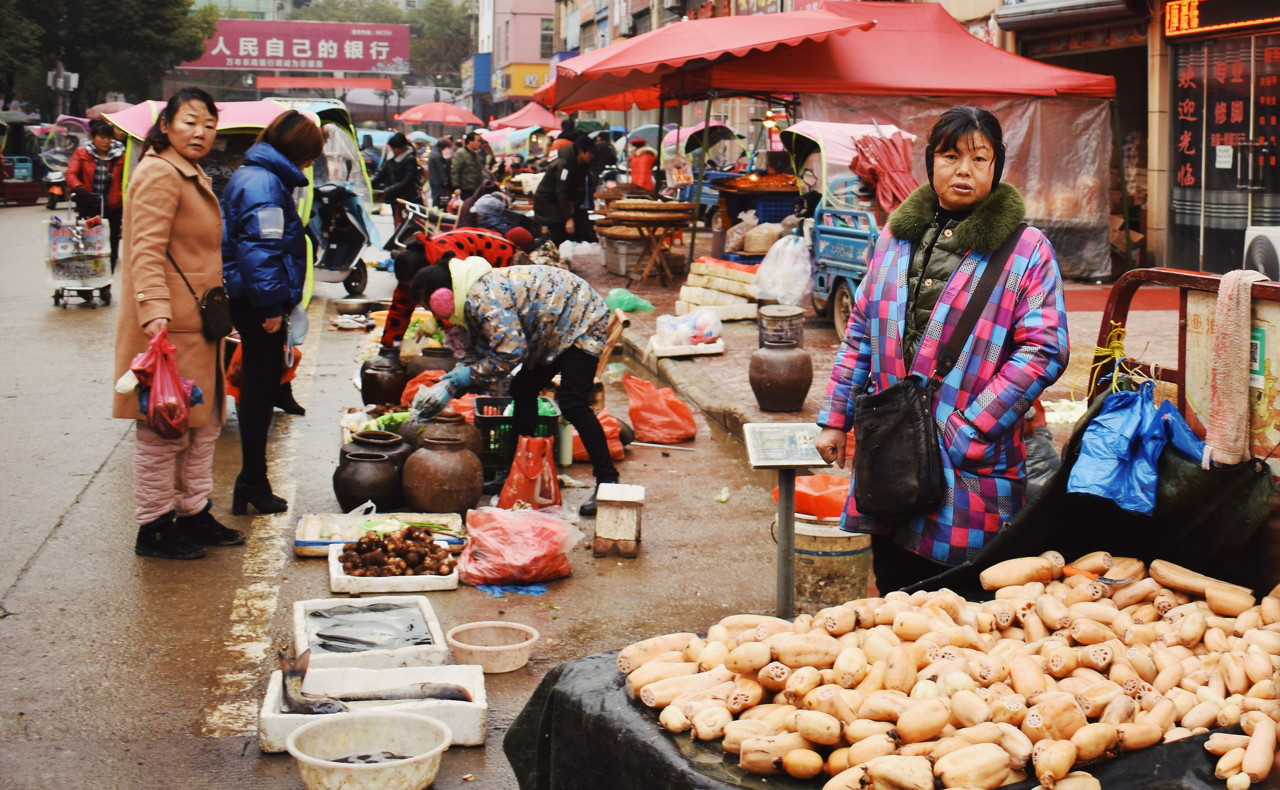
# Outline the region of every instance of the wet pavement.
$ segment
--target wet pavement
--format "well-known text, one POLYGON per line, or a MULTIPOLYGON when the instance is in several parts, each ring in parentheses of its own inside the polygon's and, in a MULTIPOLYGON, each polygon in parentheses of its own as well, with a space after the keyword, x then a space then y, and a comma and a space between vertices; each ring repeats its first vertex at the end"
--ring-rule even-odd
MULTIPOLYGON (((338 509, 330 484, 340 445, 339 415, 361 401, 352 381, 362 334, 327 330, 330 301, 345 295, 340 285, 318 285, 295 393, 308 412, 305 417, 277 416, 271 447, 272 480, 293 507, 285 515, 233 517, 228 512, 230 487, 238 468, 237 426, 230 419, 217 448, 215 515, 251 536, 245 547, 214 549, 199 562, 168 562, 134 556, 131 493, 132 426, 109 416, 114 307, 54 309, 45 280, 42 207, 0 208, 0 237, 6 238, 7 286, 0 290, 4 409, 0 417, 8 451, 0 455, 6 546, 0 560, 0 785, 20 790, 58 786, 116 788, 301 788, 290 756, 261 754, 254 725, 277 648, 289 648, 293 602, 330 596, 323 560, 296 558, 290 542, 298 515, 338 509)), ((757 419, 812 421, 838 341, 834 331, 814 318, 804 329, 816 376, 802 413, 766 416, 757 410, 746 379, 746 359, 758 343, 752 322, 726 324, 724 357, 644 363, 632 354, 648 340, 655 314, 637 314, 616 359, 641 376, 665 379, 702 410, 692 452, 632 446, 620 468, 624 481, 647 487, 639 558, 592 558, 589 538, 571 551, 572 577, 551 583, 546 595, 495 599, 472 587, 427 594, 444 628, 474 620, 509 619, 532 625, 543 633, 526 668, 485 678, 490 704, 487 745, 450 749, 434 787, 506 790, 518 786, 501 751, 501 737, 542 675, 564 660, 613 649, 656 633, 704 629, 726 613, 774 611, 773 475, 750 470, 735 426, 757 419), (728 503, 715 501, 722 487, 731 491, 728 503)), ((1071 316, 1090 331, 1075 331, 1077 358, 1091 354, 1098 318, 1071 316)), ((633 289, 669 313, 676 289, 649 284, 633 289)), ((627 282, 588 265, 580 270, 602 293, 627 282)), ((370 297, 386 298, 393 287, 391 274, 371 271, 370 297)), ((609 383, 605 395, 612 413, 628 413, 621 385, 609 383)), ((1140 313, 1131 324, 1131 338, 1140 336, 1139 322, 1154 324, 1168 314, 1140 313)), ((565 489, 566 504, 573 508, 586 497, 586 489, 565 489)), ((577 463, 567 473, 589 482, 589 467, 577 463)), ((579 523, 590 537, 591 519, 579 523)))

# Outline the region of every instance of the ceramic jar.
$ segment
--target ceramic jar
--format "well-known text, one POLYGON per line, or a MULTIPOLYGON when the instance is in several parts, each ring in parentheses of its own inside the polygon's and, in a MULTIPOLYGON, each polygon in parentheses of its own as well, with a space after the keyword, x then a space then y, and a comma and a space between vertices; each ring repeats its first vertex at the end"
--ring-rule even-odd
POLYGON ((456 365, 456 359, 451 350, 444 348, 423 348, 420 355, 411 357, 405 360, 407 380, 411 380, 426 371, 431 370, 449 371, 456 365))
POLYGON ((335 471, 333 477, 334 492, 342 511, 347 512, 371 500, 380 512, 397 509, 402 504, 401 473, 391 459, 384 453, 354 452, 346 455, 335 471))
POLYGON ((394 464, 398 471, 402 471, 404 463, 416 447, 405 441, 399 434, 380 430, 359 431, 352 436, 352 441, 342 446, 340 453, 340 464, 352 453, 380 453, 386 455, 394 464))
POLYGON ((483 470, 479 457, 467 448, 462 439, 443 439, 423 438, 419 449, 414 452, 405 463, 402 479, 404 495, 408 506, 417 512, 436 513, 462 513, 478 504, 483 492, 483 470))
POLYGON ((367 405, 398 404, 408 379, 406 368, 403 363, 376 354, 364 362, 360 369, 361 392, 363 403, 367 405))
POLYGON ((813 379, 812 357, 793 340, 766 341, 765 345, 751 354, 749 365, 749 383, 761 410, 768 412, 795 412, 801 410, 813 379))
POLYGON ((432 419, 421 424, 421 429, 417 435, 419 440, 424 439, 454 438, 463 440, 465 447, 480 457, 483 448, 480 430, 475 425, 468 423, 462 415, 452 412, 443 412, 432 419))

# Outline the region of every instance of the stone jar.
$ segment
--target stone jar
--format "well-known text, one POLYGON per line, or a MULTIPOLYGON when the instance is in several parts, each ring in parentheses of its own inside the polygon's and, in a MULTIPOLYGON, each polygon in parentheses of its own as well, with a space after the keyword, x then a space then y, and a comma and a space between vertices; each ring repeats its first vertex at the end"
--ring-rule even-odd
POLYGON ((423 439, 455 438, 463 440, 465 446, 479 457, 483 448, 482 439, 480 431, 475 425, 468 423, 462 415, 452 412, 443 412, 432 419, 421 424, 421 429, 418 434, 419 441, 423 439))
POLYGON ((411 357, 405 360, 407 380, 411 380, 426 371, 431 370, 450 371, 456 364, 456 359, 450 349, 444 348, 423 348, 420 355, 411 357))
POLYGON ((766 341, 765 345, 751 354, 749 365, 749 383, 761 410, 768 412, 796 412, 801 410, 813 379, 813 368, 811 355, 793 340, 766 341))
POLYGON ((364 362, 360 369, 361 392, 363 403, 367 405, 398 404, 408 379, 405 365, 397 360, 392 360, 376 354, 364 362))
POLYGON ((333 474, 333 488, 341 511, 347 512, 369 501, 373 502, 379 511, 388 511, 398 509, 402 503, 401 473, 392 460, 385 453, 354 452, 345 456, 333 474))
POLYGON ((478 455, 467 449, 462 439, 438 439, 426 438, 421 440, 421 447, 414 452, 405 463, 402 479, 404 495, 408 506, 416 512, 435 513, 462 513, 478 504, 483 492, 483 469, 478 455))
POLYGON ((353 453, 380 453, 386 455, 394 464, 398 471, 402 471, 404 463, 416 447, 405 441, 399 434, 380 430, 367 430, 358 432, 352 436, 352 441, 342 446, 340 453, 340 463, 344 463, 347 456, 353 453))

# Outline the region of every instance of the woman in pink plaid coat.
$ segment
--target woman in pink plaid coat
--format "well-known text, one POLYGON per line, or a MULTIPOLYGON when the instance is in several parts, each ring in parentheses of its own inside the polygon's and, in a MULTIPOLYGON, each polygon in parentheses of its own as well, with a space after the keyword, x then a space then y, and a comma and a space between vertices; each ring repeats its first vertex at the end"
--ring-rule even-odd
MULTIPOLYGON (((973 556, 1019 511, 1024 501, 1026 451, 1021 428, 1031 402, 1063 373, 1070 353, 1060 274, 1052 245, 1038 228, 1025 227, 957 362, 933 396, 933 414, 939 429, 946 496, 938 511, 893 522, 861 515, 851 489, 840 528, 871 535, 874 573, 881 593, 917 583, 973 556)), ((929 135, 924 159, 929 177, 893 214, 878 241, 866 277, 862 280, 817 420, 822 429, 815 445, 823 459, 842 467, 857 449, 846 444, 858 396, 882 391, 912 372, 927 380, 987 262, 1006 239, 1017 231, 1026 211, 1016 188, 1000 181, 1006 154, 1000 124, 990 112, 974 107, 954 107, 941 115, 929 135)))

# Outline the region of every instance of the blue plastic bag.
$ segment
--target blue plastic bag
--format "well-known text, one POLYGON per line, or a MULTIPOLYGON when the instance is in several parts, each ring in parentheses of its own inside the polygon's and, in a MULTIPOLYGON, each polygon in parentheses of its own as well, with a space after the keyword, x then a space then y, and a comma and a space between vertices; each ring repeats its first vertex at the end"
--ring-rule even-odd
POLYGON ((1088 424, 1082 437, 1080 451, 1068 480, 1067 492, 1088 494, 1112 500, 1117 506, 1129 512, 1150 515, 1155 509, 1158 478, 1158 458, 1171 439, 1176 450, 1199 462, 1203 451, 1203 442, 1196 437, 1174 405, 1166 401, 1157 409, 1153 398, 1154 382, 1144 382, 1137 391, 1120 391, 1107 396, 1097 416, 1088 424))

